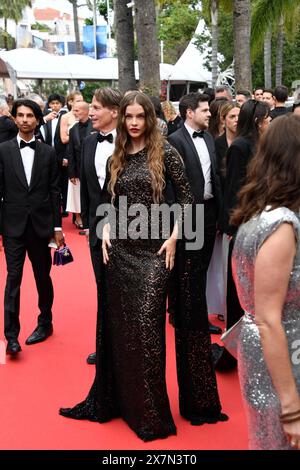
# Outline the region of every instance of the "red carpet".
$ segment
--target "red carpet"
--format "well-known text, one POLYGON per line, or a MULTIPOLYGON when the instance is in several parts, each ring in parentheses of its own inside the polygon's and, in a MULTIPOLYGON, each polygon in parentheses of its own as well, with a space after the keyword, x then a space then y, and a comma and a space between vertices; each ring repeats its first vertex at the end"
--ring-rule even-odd
MULTIPOLYGON (((72 406, 86 397, 94 376, 94 367, 86 364, 86 356, 94 350, 96 313, 96 297, 95 286, 88 248, 85 237, 79 235, 70 222, 70 218, 64 221, 64 230, 75 261, 63 267, 54 266, 52 271, 55 293, 53 313, 54 319, 54 334, 46 342, 29 346, 24 345, 25 340, 35 327, 38 312, 36 290, 30 264, 26 259, 21 295, 21 327, 20 342, 23 350, 15 361, 7 357, 6 364, 0 364, 0 388, 1 392, 0 409, 0 449, 12 450, 53 449, 94 449, 99 450, 130 449, 209 450, 247 449, 247 438, 246 425, 236 372, 218 374, 218 384, 224 412, 231 418, 228 422, 198 427, 193 427, 179 416, 178 408, 173 329, 167 325, 167 378, 169 395, 174 419, 177 426, 177 436, 144 444, 121 419, 114 420, 106 424, 69 420, 58 415, 59 406, 72 406)), ((6 273, 6 265, 3 251, 0 251, 0 302, 1 306, 0 331, 0 340, 3 340, 3 296, 6 273)))

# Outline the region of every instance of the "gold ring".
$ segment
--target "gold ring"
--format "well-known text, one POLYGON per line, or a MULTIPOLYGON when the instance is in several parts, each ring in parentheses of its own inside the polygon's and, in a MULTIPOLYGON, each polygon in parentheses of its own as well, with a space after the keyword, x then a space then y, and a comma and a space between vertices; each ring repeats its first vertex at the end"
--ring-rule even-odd
POLYGON ((292 447, 296 447, 297 446, 297 442, 291 441, 290 444, 292 447))

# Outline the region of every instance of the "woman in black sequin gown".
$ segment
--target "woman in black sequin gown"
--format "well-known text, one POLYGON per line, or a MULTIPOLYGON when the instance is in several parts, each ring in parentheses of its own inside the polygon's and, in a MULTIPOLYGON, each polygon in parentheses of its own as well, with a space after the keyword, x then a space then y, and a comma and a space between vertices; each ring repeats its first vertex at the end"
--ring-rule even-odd
MULTIPOLYGON (((167 284, 174 261, 176 245, 176 238, 172 237, 165 241, 160 237, 156 239, 133 239, 129 237, 125 240, 118 238, 104 242, 105 284, 102 297, 101 316, 98 320, 97 331, 97 352, 96 377, 89 394, 85 401, 70 409, 61 409, 60 413, 65 416, 77 419, 89 419, 93 421, 105 422, 115 417, 122 417, 141 439, 146 441, 176 434, 176 428, 171 414, 165 379, 165 329, 167 284)), ((149 210, 146 218, 150 217, 151 204, 163 202, 166 180, 170 180, 175 188, 177 202, 183 206, 193 201, 180 155, 161 136, 156 126, 156 117, 150 100, 143 93, 135 92, 125 97, 121 106, 117 134, 116 150, 109 164, 110 192, 113 196, 114 205, 117 209, 120 196, 127 196, 128 208, 133 204, 142 204, 149 210), (126 154, 122 156, 120 150, 126 141, 126 154), (120 172, 119 168, 123 157, 123 166, 120 172)), ((128 227, 133 218, 128 217, 126 223, 128 227)), ((149 235, 151 229, 149 219, 149 235)))

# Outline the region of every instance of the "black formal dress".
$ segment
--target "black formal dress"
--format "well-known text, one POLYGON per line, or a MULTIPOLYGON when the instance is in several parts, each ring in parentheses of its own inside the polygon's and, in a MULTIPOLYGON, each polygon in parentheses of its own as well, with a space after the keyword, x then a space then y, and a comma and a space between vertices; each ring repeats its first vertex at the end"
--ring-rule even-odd
MULTIPOLYGON (((165 379, 165 361, 166 357, 165 334, 166 303, 167 285, 170 273, 165 266, 165 253, 161 256, 156 255, 163 242, 162 238, 154 239, 117 239, 111 240, 112 247, 109 251, 109 262, 105 272, 105 284, 102 291, 100 312, 97 330, 97 347, 96 378, 88 396, 85 401, 62 413, 76 419, 89 419, 93 421, 106 422, 115 417, 122 417, 141 439, 147 441, 176 434, 176 428, 171 414, 165 379)), ((120 195, 128 197, 128 208, 132 204, 143 204, 148 210, 148 214, 140 216, 143 222, 149 222, 150 207, 153 202, 151 176, 149 172, 146 149, 128 156, 126 167, 118 178, 115 189, 117 208, 120 195)), ((165 152, 165 180, 170 179, 175 189, 175 199, 181 205, 191 203, 193 199, 186 178, 181 158, 170 145, 166 143, 165 152)), ((194 368, 200 367, 198 357, 194 356, 194 368)), ((127 227, 132 221, 130 216, 126 221, 127 227)), ((117 224, 119 214, 117 209, 117 224)))

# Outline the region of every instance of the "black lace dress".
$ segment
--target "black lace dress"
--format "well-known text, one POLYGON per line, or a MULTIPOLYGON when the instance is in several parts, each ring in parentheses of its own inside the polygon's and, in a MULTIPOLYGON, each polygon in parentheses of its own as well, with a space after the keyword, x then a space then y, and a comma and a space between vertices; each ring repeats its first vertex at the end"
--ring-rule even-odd
MULTIPOLYGON (((176 433, 176 428, 171 414, 165 379, 165 327, 167 286, 170 273, 165 266, 165 253, 159 257, 157 253, 163 243, 162 239, 117 239, 111 240, 112 246, 109 252, 109 261, 105 274, 105 281, 97 327, 97 356, 95 380, 86 400, 71 409, 62 409, 61 414, 77 419, 89 419, 93 421, 106 422, 115 417, 122 417, 143 441, 166 437, 176 433)), ((141 224, 143 217, 149 217, 153 197, 150 172, 148 168, 147 151, 143 150, 135 154, 127 156, 127 165, 118 179, 115 190, 117 207, 120 196, 127 196, 128 207, 133 204, 143 204, 148 210, 148 216, 141 213, 141 224)), ((167 143, 165 149, 165 166, 166 178, 170 179, 175 189, 177 202, 182 205, 191 203, 193 199, 185 175, 183 164, 179 154, 167 143)), ((128 216, 127 225, 132 221, 128 216)))

